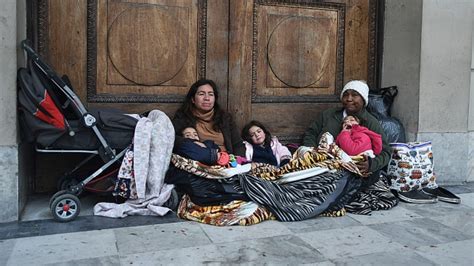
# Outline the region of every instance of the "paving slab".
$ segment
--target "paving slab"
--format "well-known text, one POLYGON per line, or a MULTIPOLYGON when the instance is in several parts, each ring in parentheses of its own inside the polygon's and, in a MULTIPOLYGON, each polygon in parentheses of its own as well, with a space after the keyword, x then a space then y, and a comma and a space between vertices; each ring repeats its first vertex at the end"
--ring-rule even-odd
POLYGON ((448 242, 465 240, 470 238, 470 236, 453 229, 431 219, 427 218, 421 218, 413 220, 381 224, 369 225, 370 228, 375 230, 387 237, 405 246, 405 247, 414 248, 421 246, 435 245, 448 242))
POLYGON ((299 237, 310 244, 326 257, 330 259, 337 259, 345 257, 350 257, 378 252, 382 252, 388 250, 399 249, 404 248, 400 244, 393 241, 389 238, 376 231, 371 229, 366 226, 353 226, 351 227, 319 231, 295 234, 299 237))
POLYGON ((119 255, 117 255, 113 256, 99 257, 86 259, 74 260, 56 263, 49 263, 45 265, 52 266, 91 266, 89 265, 99 266, 120 265, 119 255))
POLYGON ((117 255, 116 240, 113 230, 97 230, 75 233, 61 234, 33 237, 22 238, 16 239, 11 255, 8 261, 8 265, 34 265, 48 263, 60 263, 69 261, 94 258, 117 255))
POLYGON ((412 220, 418 218, 423 218, 413 211, 407 209, 401 206, 396 206, 390 210, 375 211, 370 214, 372 215, 364 215, 348 214, 348 216, 364 225, 392 222, 408 220, 412 220))
POLYGON ((226 264, 234 264, 238 265, 243 264, 259 264, 282 265, 296 265, 323 262, 327 260, 324 256, 309 244, 300 238, 293 235, 285 235, 266 238, 262 238, 218 244, 218 247, 221 252, 226 255, 226 264))
POLYGON ((0 265, 7 265, 8 259, 11 255, 14 246, 16 241, 17 240, 13 239, 11 240, 0 240, 0 265))
POLYGON ((167 224, 143 226, 123 228, 113 229, 117 240, 117 245, 120 255, 125 255, 137 253, 183 248, 212 244, 210 240, 199 225, 194 222, 184 222, 182 223, 171 223, 167 224))
POLYGON ((474 265, 474 239, 468 239, 470 240, 452 242, 448 243, 441 244, 428 246, 424 246, 416 248, 416 253, 431 260, 436 262, 439 265, 463 265, 470 266, 474 265))
POLYGON ((462 200, 461 204, 464 205, 468 206, 472 208, 474 208, 474 193, 470 193, 466 194, 460 194, 461 202, 462 200))
POLYGON ((301 221, 293 222, 289 222, 281 223, 285 226, 293 233, 302 233, 315 231, 332 229, 349 227, 350 226, 356 226, 362 224, 349 216, 348 215, 340 217, 317 217, 310 219, 301 221))
POLYGON ((178 265, 220 265, 224 264, 226 260, 225 255, 218 250, 215 244, 209 244, 207 245, 203 245, 191 247, 179 248, 156 251, 151 252, 128 254, 130 255, 122 255, 120 258, 121 265, 178 265))
POLYGON ((333 261, 337 265, 365 265, 363 266, 372 265, 377 266, 381 265, 388 266, 402 266, 411 265, 422 266, 439 265, 434 262, 415 253, 409 249, 403 249, 399 250, 392 250, 385 252, 380 252, 357 256, 353 257, 341 258, 333 261))
POLYGON ((282 222, 274 221, 265 221, 256 225, 246 226, 231 226, 221 227, 204 224, 199 224, 213 243, 218 243, 233 242, 243 240, 250 240, 260 238, 265 238, 273 236, 284 235, 292 234, 291 232, 282 222))
POLYGON ((464 234, 474 237, 474 212, 465 212, 467 213, 463 213, 455 215, 448 214, 444 216, 440 216, 432 217, 431 219, 436 221, 447 226, 463 233, 464 234))

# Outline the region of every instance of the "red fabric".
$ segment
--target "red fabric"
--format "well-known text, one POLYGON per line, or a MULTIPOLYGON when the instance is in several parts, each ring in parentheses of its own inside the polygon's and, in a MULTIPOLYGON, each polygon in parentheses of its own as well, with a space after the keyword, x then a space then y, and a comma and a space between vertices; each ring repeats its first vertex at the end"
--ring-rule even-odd
POLYGON ((229 164, 230 158, 230 157, 228 153, 226 152, 219 152, 218 154, 220 155, 218 160, 217 163, 218 164, 222 166, 227 166, 228 162, 229 164))
POLYGON ((350 156, 354 156, 368 150, 373 150, 374 154, 377 155, 381 153, 382 147, 382 139, 381 135, 374 132, 363 126, 358 125, 354 125, 350 131, 343 131, 337 136, 336 140, 336 144, 350 156))
POLYGON ((41 120, 56 127, 56 128, 63 129, 64 131, 65 127, 64 117, 63 115, 59 110, 52 99, 47 92, 46 90, 45 93, 44 100, 40 102, 40 106, 50 114, 51 116, 48 115, 42 112, 41 110, 37 109, 35 114, 34 115, 41 120))

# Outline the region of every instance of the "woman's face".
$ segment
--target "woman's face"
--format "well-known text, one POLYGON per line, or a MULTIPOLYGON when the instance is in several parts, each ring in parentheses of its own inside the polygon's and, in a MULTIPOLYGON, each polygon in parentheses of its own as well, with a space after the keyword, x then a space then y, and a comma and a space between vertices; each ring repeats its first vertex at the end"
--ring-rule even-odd
POLYGON ((359 112, 363 109, 364 105, 364 101, 362 97, 357 91, 349 89, 345 91, 342 97, 342 103, 344 108, 348 114, 355 114, 359 112))
POLYGON ((205 113, 212 110, 214 107, 215 102, 215 98, 214 91, 211 85, 207 84, 206 84, 199 87, 198 87, 197 91, 192 100, 192 102, 197 110, 201 112, 205 113))
POLYGON ((254 145, 261 145, 264 143, 266 135, 265 133, 260 127, 256 126, 252 126, 249 130, 249 135, 254 145))

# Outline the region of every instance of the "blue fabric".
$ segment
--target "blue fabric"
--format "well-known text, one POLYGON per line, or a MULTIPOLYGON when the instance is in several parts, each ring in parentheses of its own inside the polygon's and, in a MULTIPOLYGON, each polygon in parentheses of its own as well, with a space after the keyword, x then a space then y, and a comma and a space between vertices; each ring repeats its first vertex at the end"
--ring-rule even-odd
POLYGON ((252 161, 255 162, 271 164, 271 165, 278 166, 277 160, 270 146, 266 147, 268 146, 263 147, 259 145, 252 145, 254 150, 253 152, 252 161))
POLYGON ((207 140, 203 142, 207 147, 202 147, 194 142, 194 140, 186 139, 176 150, 177 154, 190 159, 195 160, 208 165, 214 165, 217 160, 218 145, 213 142, 214 141, 207 140))

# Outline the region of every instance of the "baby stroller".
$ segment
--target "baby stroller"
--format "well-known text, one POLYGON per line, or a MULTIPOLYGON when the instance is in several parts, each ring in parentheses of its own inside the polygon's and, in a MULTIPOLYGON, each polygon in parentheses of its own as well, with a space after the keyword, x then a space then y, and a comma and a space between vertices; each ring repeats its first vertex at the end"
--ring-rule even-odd
POLYGON ((78 196, 85 190, 96 192, 111 192, 111 190, 100 191, 90 185, 102 179, 109 178, 116 173, 117 169, 111 166, 122 158, 127 148, 132 142, 137 119, 117 111, 109 110, 87 110, 73 91, 66 77, 60 78, 39 56, 24 40, 21 47, 26 51, 28 58, 27 68, 20 68, 18 72, 18 85, 19 119, 23 134, 27 141, 34 142, 36 151, 42 153, 84 153, 88 156, 74 168, 61 177, 58 182, 59 191, 51 197, 49 206, 54 219, 60 222, 67 222, 75 219, 80 214, 81 204, 78 196), (77 177, 78 170, 98 156, 104 164, 88 176, 77 177))

